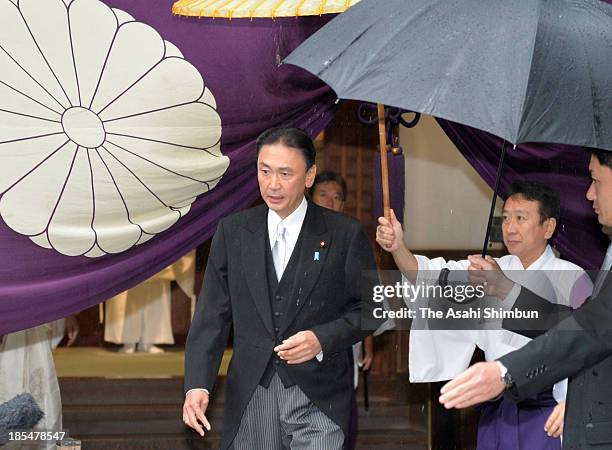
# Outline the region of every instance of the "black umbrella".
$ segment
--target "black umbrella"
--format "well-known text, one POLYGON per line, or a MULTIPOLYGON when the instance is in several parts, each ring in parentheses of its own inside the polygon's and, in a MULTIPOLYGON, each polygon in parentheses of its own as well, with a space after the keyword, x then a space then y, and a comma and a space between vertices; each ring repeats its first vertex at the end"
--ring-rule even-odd
POLYGON ((513 144, 528 142, 564 143, 612 150, 612 5, 595 0, 363 0, 330 22, 296 49, 285 61, 308 70, 330 85, 340 98, 381 103, 446 119, 490 132, 513 144))

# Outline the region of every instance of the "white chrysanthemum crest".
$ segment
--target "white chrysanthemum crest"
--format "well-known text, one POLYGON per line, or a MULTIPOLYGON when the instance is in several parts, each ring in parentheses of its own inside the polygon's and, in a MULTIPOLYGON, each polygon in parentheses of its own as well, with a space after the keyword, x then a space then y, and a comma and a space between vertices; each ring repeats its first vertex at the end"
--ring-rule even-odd
POLYGON ((213 95, 206 87, 200 74, 183 56, 177 47, 166 41, 150 26, 136 21, 128 14, 96 0, 0 0, 0 216, 13 231, 29 237, 36 244, 69 255, 101 256, 121 252, 146 241, 170 227, 190 210, 191 205, 198 196, 215 187, 228 167, 229 159, 220 153, 221 124, 213 95))

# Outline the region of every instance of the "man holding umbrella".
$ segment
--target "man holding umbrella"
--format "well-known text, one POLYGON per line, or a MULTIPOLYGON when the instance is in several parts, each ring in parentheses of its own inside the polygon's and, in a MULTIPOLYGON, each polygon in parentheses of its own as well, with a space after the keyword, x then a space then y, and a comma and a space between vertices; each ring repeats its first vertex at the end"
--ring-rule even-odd
MULTIPOLYGON (((506 397, 519 401, 545 389, 564 377, 570 377, 563 449, 612 449, 612 350, 612 278, 609 274, 612 258, 612 247, 609 247, 594 289, 593 297, 581 308, 562 321, 556 326, 521 349, 490 362, 476 364, 443 387, 440 401, 447 408, 464 408, 496 397, 506 390, 506 397)), ((605 227, 612 227, 612 153, 596 149, 592 154, 589 168, 592 180, 586 196, 592 202, 599 221, 605 227)), ((525 288, 515 285, 505 278, 493 260, 478 258, 472 264, 474 270, 485 269, 476 274, 493 284, 497 296, 510 303, 518 290, 519 295, 514 304, 515 308, 536 308, 549 314, 541 320, 546 321, 565 308, 559 305, 542 308, 542 300, 525 288)))
MULTIPOLYGON (((503 270, 511 271, 514 277, 521 276, 530 287, 542 295, 555 296, 557 300, 575 305, 581 303, 590 293, 592 285, 584 272, 577 266, 554 256, 548 242, 554 232, 559 216, 559 195, 544 183, 529 181, 514 182, 504 206, 502 230, 505 244, 511 254, 498 259, 503 270), (551 284, 556 292, 548 292, 551 284)), ((530 449, 544 449, 561 448, 558 438, 562 431, 565 400, 565 383, 559 383, 553 391, 544 389, 529 401, 517 406, 502 400, 483 405, 479 424, 478 449, 524 448, 528 442, 530 449), (551 432, 546 435, 543 427, 547 421, 551 424, 551 432), (508 417, 513 417, 512 426, 507 425, 508 417), (500 442, 500 436, 504 436, 504 443, 500 442), (513 448, 508 442, 516 442, 513 448)), ((410 378, 412 382, 436 382, 450 379, 467 368, 476 346, 484 350, 486 359, 493 360, 530 342, 528 338, 501 329, 467 330, 416 330, 414 321, 410 336, 410 378)), ((390 222, 381 216, 377 234, 377 242, 392 254, 396 263, 405 276, 418 284, 424 273, 443 270, 467 270, 470 261, 446 261, 441 258, 430 259, 420 255, 413 255, 403 242, 401 226, 393 214, 390 222)))

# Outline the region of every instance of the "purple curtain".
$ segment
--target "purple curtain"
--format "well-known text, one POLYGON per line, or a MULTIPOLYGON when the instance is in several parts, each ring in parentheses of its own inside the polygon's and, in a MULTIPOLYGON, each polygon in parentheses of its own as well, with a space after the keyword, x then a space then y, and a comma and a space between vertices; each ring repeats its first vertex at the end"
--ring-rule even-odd
MULTIPOLYGON (((254 161, 255 155, 254 140, 261 131, 280 124, 303 127, 314 137, 332 118, 335 96, 331 90, 315 78, 291 66, 280 66, 280 61, 331 17, 241 20, 202 19, 173 17, 170 12, 173 0, 103 0, 107 5, 126 12, 136 20, 152 27, 166 40, 175 45, 187 61, 199 71, 206 85, 214 94, 222 126, 221 152, 230 158, 229 167, 218 185, 211 191, 200 196, 191 206, 191 210, 168 229, 148 241, 123 252, 98 257, 68 256, 35 243, 26 235, 17 233, 0 217, 0 334, 29 327, 65 316, 101 302, 149 277, 210 237, 221 217, 249 206, 258 198, 254 161)), ((502 193, 512 180, 519 177, 537 177, 559 188, 562 192, 563 216, 555 243, 565 257, 587 267, 598 267, 605 243, 589 204, 583 197, 589 182, 586 171, 588 156, 582 150, 559 146, 521 146, 509 154, 502 185, 502 193)), ((493 181, 501 141, 483 133, 443 121, 442 126, 470 162, 490 185, 493 181)), ((393 164, 391 170, 403 171, 403 164, 393 164)), ((99 25, 92 20, 92 31, 99 25)), ((64 0, 47 0, 59 4, 64 0)), ((403 179, 398 173, 393 179, 403 179)), ((391 187, 402 191, 401 186, 391 187)))
POLYGON ((201 19, 174 17, 170 14, 173 0, 158 1, 144 0, 104 0, 108 6, 125 11, 137 21, 153 27, 163 38, 176 46, 187 60, 200 72, 206 85, 214 94, 222 125, 221 152, 230 158, 229 168, 215 189, 200 196, 191 206, 191 211, 168 229, 146 242, 121 253, 92 258, 81 256, 68 256, 35 244, 26 236, 15 232, 0 219, 0 334, 29 327, 59 318, 99 303, 151 276, 212 235, 220 218, 251 205, 259 196, 256 179, 254 139, 265 129, 282 124, 302 127, 314 136, 326 126, 333 114, 335 96, 331 90, 317 79, 292 66, 281 66, 279 62, 305 39, 327 21, 330 17, 242 20, 201 19))
MULTIPOLYGON (((506 157, 500 184, 500 194, 503 199, 512 182, 521 179, 530 179, 542 181, 552 186, 560 192, 561 200, 561 218, 555 234, 553 244, 560 252, 563 258, 571 261, 586 269, 599 269, 609 242, 602 232, 591 205, 585 196, 590 180, 588 169, 590 154, 582 148, 564 145, 524 144, 513 149, 511 145, 507 150, 506 157)), ((449 121, 438 119, 438 122, 454 144, 485 181, 493 188, 501 151, 502 139, 485 132, 449 121)))

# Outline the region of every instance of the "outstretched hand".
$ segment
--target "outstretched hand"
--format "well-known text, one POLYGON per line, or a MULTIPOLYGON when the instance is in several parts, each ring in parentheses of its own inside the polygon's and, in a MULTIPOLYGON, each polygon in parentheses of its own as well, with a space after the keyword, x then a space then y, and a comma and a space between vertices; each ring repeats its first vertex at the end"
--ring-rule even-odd
POLYGON ((439 399, 446 409, 456 408, 461 409, 496 398, 504 391, 505 386, 501 378, 501 371, 499 366, 495 361, 478 363, 472 366, 454 379, 444 385, 441 390, 441 395, 439 399))

